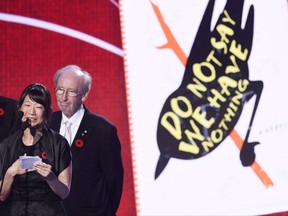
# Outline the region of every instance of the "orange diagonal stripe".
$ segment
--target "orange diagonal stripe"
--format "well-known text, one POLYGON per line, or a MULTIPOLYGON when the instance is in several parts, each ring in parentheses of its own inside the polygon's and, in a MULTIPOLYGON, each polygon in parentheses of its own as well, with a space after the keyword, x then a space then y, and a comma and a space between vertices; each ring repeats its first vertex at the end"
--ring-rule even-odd
POLYGON ((180 47, 173 35, 170 29, 165 22, 159 9, 156 5, 151 2, 152 5, 155 13, 162 28, 167 39, 167 43, 161 47, 159 48, 168 48, 172 49, 183 64, 184 65, 186 64, 187 58, 185 54, 181 48, 180 47))
MULTIPOLYGON (((269 186, 273 186, 273 183, 267 174, 255 160, 251 166, 252 170, 253 169, 256 174, 260 179, 267 189, 269 186)), ((235 143, 239 149, 240 150, 241 150, 244 142, 239 135, 235 129, 233 129, 230 134, 230 136, 235 143)))

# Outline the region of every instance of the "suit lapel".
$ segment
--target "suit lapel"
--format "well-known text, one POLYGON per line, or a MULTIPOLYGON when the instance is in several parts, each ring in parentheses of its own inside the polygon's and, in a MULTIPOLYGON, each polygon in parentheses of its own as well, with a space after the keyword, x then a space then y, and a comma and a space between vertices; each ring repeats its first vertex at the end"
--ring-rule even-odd
POLYGON ((71 151, 74 158, 77 157, 78 153, 89 144, 87 140, 88 140, 89 136, 92 134, 95 129, 94 124, 89 121, 89 117, 90 113, 85 107, 85 112, 82 120, 76 134, 72 144, 71 147, 71 151))
MULTIPOLYGON (((87 140, 92 133, 95 129, 95 125, 89 121, 89 116, 92 114, 84 107, 85 108, 85 112, 82 120, 76 134, 71 146, 71 151, 73 158, 77 157, 78 153, 89 144, 87 140)), ((62 118, 62 114, 60 110, 57 112, 53 113, 50 126, 51 128, 59 133, 62 118)))
POLYGON ((58 112, 55 112, 52 114, 50 127, 52 127, 50 128, 58 132, 59 134, 60 130, 61 123, 62 117, 62 115, 61 111, 56 111, 58 112))

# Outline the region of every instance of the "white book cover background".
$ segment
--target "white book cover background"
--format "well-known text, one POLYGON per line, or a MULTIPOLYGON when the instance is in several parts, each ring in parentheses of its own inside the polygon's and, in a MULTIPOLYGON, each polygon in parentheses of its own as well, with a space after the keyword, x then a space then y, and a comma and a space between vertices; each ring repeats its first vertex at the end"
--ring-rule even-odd
POLYGON ((288 87, 287 65, 288 49, 288 27, 287 0, 246 0, 232 1, 172 0, 168 1, 160 0, 120 0, 120 7, 126 78, 129 106, 135 181, 138 215, 258 215, 288 210, 288 186, 287 99, 288 87), (256 156, 255 163, 245 168, 241 163, 239 146, 244 140, 250 128, 248 143, 257 142, 254 151, 256 156), (195 78, 208 89, 201 91, 202 99, 189 88, 189 84, 195 84, 195 78), (237 116, 228 121, 220 127, 219 115, 228 114, 228 107, 237 116), (199 127, 199 115, 206 110, 206 120, 212 119, 212 124, 199 127), (247 80, 251 89, 244 90, 239 104, 231 99, 245 86, 247 80), (165 166, 155 175, 160 154, 168 158, 165 166), (203 149, 203 139, 207 140, 209 136, 214 146, 206 145, 207 150, 203 149), (212 101, 220 91, 218 100, 220 107, 215 106, 211 108, 212 101), (169 111, 170 115, 164 128, 161 120, 169 111), (203 25, 203 20, 208 17, 211 13, 210 26, 203 25), (159 126, 167 134, 159 140, 159 126), (192 116, 199 106, 198 117, 192 116), (227 101, 233 101, 237 106, 232 107, 227 101), (217 49, 223 51, 222 56, 217 54, 217 49), (184 147, 185 153, 180 148, 181 140, 184 147), (186 72, 191 68, 190 75, 186 72), (198 39, 199 32, 203 33, 198 39), (226 44, 226 48, 220 45, 226 44))

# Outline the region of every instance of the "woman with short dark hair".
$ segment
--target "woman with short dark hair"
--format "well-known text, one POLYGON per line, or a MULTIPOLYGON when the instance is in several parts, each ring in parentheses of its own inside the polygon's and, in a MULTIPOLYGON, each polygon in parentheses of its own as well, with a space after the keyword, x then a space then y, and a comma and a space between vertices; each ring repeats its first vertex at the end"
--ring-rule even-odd
POLYGON ((72 170, 70 148, 66 139, 56 132, 47 127, 51 112, 52 112, 51 97, 49 90, 45 86, 35 83, 26 87, 23 91, 19 100, 19 111, 23 112, 21 129, 13 134, 2 142, 0 146, 0 167, 3 172, 0 177, 1 187, 1 191, 0 200, 5 200, 10 194, 12 202, 8 205, 8 215, 21 215, 62 216, 66 215, 65 211, 62 205, 62 200, 68 196, 70 189, 72 170), (30 169, 24 169, 20 156, 31 156, 31 158, 37 160, 30 169))

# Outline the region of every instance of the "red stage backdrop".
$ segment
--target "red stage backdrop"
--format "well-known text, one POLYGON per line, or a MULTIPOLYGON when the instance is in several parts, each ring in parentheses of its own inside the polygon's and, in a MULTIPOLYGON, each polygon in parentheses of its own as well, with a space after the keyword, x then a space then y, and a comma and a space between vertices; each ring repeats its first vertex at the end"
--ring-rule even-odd
POLYGON ((122 146, 122 153, 125 172, 124 188, 122 198, 118 212, 118 216, 136 215, 130 143, 126 96, 125 81, 123 65, 123 56, 122 52, 118 2, 106 0, 97 1, 93 0, 79 1, 42 1, 32 0, 28 1, 0 1, 0 95, 17 99, 24 87, 33 82, 38 82, 48 86, 53 96, 53 108, 57 111, 52 79, 56 70, 68 64, 76 64, 92 74, 93 80, 92 88, 86 104, 89 109, 106 117, 117 126, 122 146))

